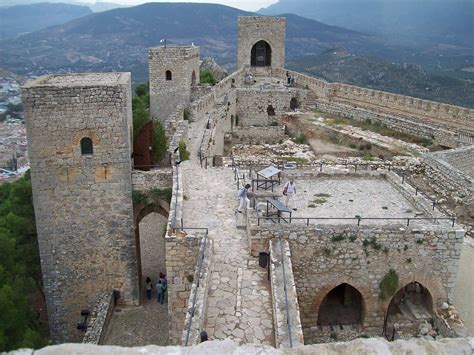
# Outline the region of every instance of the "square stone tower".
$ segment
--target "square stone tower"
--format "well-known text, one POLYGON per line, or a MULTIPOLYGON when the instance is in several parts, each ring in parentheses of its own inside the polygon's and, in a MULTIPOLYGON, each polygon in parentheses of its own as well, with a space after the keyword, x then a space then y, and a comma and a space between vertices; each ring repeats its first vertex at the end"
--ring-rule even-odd
POLYGON ((286 19, 281 17, 246 16, 238 18, 238 37, 237 60, 237 69, 244 67, 268 67, 283 68, 285 63, 285 45, 286 19))
POLYGON ((178 105, 189 106, 191 98, 191 88, 199 83, 199 70, 200 64, 199 51, 199 47, 193 46, 189 47, 179 46, 163 46, 149 49, 149 72, 150 94, 150 110, 151 118, 159 120, 164 123, 170 115, 176 112, 178 105))
POLYGON ((120 301, 129 304, 138 304, 139 292, 133 216, 131 172, 131 152, 132 126, 130 73, 103 73, 92 74, 49 75, 27 83, 23 88, 23 102, 27 124, 28 146, 30 158, 34 205, 42 270, 52 339, 56 343, 61 342, 80 341, 84 334, 76 329, 76 321, 81 319, 80 314, 81 309, 91 309, 98 294, 104 292, 120 291, 120 301))

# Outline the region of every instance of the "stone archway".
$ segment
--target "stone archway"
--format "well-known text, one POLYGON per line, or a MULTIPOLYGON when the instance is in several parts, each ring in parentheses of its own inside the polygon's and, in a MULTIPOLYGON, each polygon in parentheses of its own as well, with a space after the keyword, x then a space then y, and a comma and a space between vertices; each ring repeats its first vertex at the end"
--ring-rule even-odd
POLYGON ((432 330, 434 310, 434 305, 432 293, 423 285, 417 281, 413 281, 400 288, 391 298, 385 312, 383 333, 388 340, 394 340, 401 337, 408 336, 417 336, 420 328, 426 325, 426 333, 421 335, 432 335, 427 333, 432 330))
POLYGON ((365 307, 364 300, 361 293, 354 287, 346 283, 342 283, 331 290, 327 293, 321 302, 318 311, 318 325, 349 325, 362 324, 365 311, 365 307))
POLYGON ((165 247, 165 230, 169 212, 169 202, 160 199, 156 205, 155 203, 146 205, 140 204, 134 207, 134 218, 135 240, 137 260, 137 264, 140 294, 140 302, 142 303, 145 297, 144 286, 144 281, 147 276, 152 278, 153 283, 157 282, 159 272, 166 272, 165 247), (152 225, 143 227, 142 221, 152 225), (163 225, 165 227, 160 229, 159 225, 163 225), (142 231, 139 229, 142 223, 142 231))
POLYGON ((250 63, 252 67, 264 67, 271 66, 272 60, 272 51, 271 47, 268 42, 264 41, 265 40, 260 40, 252 46, 251 53, 251 63, 250 63))

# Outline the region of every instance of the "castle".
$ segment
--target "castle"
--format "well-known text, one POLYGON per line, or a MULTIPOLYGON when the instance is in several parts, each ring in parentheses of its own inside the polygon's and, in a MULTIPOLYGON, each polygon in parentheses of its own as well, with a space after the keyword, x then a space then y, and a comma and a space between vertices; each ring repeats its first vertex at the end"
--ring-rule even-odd
MULTIPOLYGON (((131 77, 129 73, 99 73, 51 75, 27 83, 23 88, 37 230, 51 334, 54 342, 81 341, 84 335, 75 328, 82 308, 93 311, 84 342, 102 343, 115 306, 138 306, 144 302, 139 223, 148 213, 160 213, 168 219, 165 235, 157 232, 156 239, 163 241, 169 285, 168 306, 170 344, 196 344, 201 330, 206 329, 214 339, 232 338, 241 343, 258 342, 277 347, 316 343, 337 336, 342 340, 364 335, 377 336, 397 333, 392 317, 407 298, 423 305, 421 320, 431 321, 439 336, 451 336, 456 332, 442 316, 441 305, 453 301, 464 229, 384 165, 366 171, 324 170, 321 164, 281 172, 280 177, 295 176, 310 193, 316 181, 351 181, 356 185, 371 181, 383 190, 382 196, 409 207, 395 215, 385 214, 383 223, 353 215, 336 221, 311 220, 311 210, 301 208, 289 224, 257 207, 280 196, 282 191, 254 190, 252 208, 244 216, 234 215, 236 188, 259 179, 257 162, 240 165, 225 154, 236 144, 263 142, 274 145, 286 137, 281 119, 295 108, 310 111, 314 109, 358 120, 372 119, 396 130, 428 139, 453 150, 425 157, 426 169, 436 175, 441 185, 455 184, 465 195, 464 204, 472 206, 472 178, 474 131, 474 110, 349 85, 327 82, 285 69, 285 18, 264 17, 239 17, 237 70, 211 88, 199 86, 199 47, 162 47, 149 49, 150 117, 162 121, 168 135, 171 166, 144 171, 133 169, 133 145, 131 77), (153 189, 172 189, 171 202, 162 197, 153 203, 134 203, 132 191, 147 193, 153 189), (179 163, 178 142, 188 142, 190 161, 179 163), (256 267, 256 257, 269 255, 268 283, 265 270, 256 267), (384 295, 383 280, 396 274, 396 287, 384 295), (255 304, 261 310, 256 321, 251 317, 255 304), (409 209, 420 211, 415 217, 409 209), (190 120, 185 119, 185 109, 190 115, 190 120), (289 77, 297 78, 290 86, 289 77)), ((370 204, 361 193, 361 203, 370 204)))

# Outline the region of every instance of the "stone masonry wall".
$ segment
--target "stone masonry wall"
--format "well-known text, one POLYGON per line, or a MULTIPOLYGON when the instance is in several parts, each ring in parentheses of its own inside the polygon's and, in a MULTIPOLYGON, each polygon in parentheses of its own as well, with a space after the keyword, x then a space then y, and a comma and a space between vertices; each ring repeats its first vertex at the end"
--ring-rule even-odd
POLYGON ((172 188, 172 168, 161 168, 148 171, 134 170, 132 172, 132 186, 133 190, 147 191, 153 188, 162 189, 172 188))
POLYGON ((83 335, 74 328, 82 308, 91 308, 98 294, 116 289, 120 291, 122 304, 138 304, 139 294, 135 239, 133 224, 131 165, 132 116, 131 111, 131 81, 129 73, 55 75, 43 77, 26 84, 22 91, 26 118, 36 224, 51 335, 53 342, 81 341, 83 335), (81 154, 81 140, 87 136, 93 143, 93 154, 81 154))
POLYGON ((260 144, 275 144, 287 139, 284 127, 279 126, 259 127, 249 126, 251 127, 234 127, 232 131, 232 143, 234 144, 238 143, 243 144, 255 144, 256 141, 260 144))
POLYGON ((200 237, 192 235, 188 235, 178 232, 177 235, 166 236, 165 240, 166 250, 166 266, 168 282, 169 285, 168 290, 169 338, 170 344, 177 345, 181 343, 182 334, 185 323, 188 306, 188 302, 192 286, 192 278, 195 273, 196 264, 199 251, 200 237))
POLYGON ((237 104, 238 126, 270 126, 271 122, 276 122, 279 117, 285 112, 290 111, 290 100, 296 94, 290 90, 271 90, 267 89, 263 90, 259 88, 239 88, 237 91, 237 104), (270 116, 267 111, 270 104, 275 112, 275 116, 270 116))
POLYGON ((199 256, 197 261, 195 273, 187 307, 186 318, 181 341, 182 346, 189 346, 198 344, 200 341, 200 333, 203 331, 207 313, 208 301, 208 296, 211 286, 211 277, 214 266, 213 239, 207 238, 201 241, 200 245, 199 256), (193 312, 191 311, 194 303, 195 307, 193 312))
POLYGON ((427 287, 433 298, 434 304, 452 300, 455 282, 464 235, 464 231, 433 227, 428 229, 414 228, 398 225, 381 227, 338 225, 322 225, 312 226, 281 224, 253 230, 253 238, 263 238, 267 240, 281 236, 289 241, 301 315, 301 319, 306 343, 311 343, 315 336, 309 329, 317 324, 319 306, 327 293, 342 283, 348 283, 361 293, 364 305, 363 324, 367 333, 380 336, 384 318, 390 299, 379 300, 379 283, 392 267, 398 274, 400 288, 411 282, 416 281, 427 287))
POLYGON ((270 272, 272 297, 273 315, 273 319, 275 335, 275 344, 277 348, 281 347, 296 347, 304 344, 304 340, 295 282, 293 274, 290 249, 287 240, 270 240, 269 251, 270 249, 270 272))
POLYGON ((267 41, 271 48, 271 67, 283 68, 285 64, 285 44, 286 22, 286 18, 272 17, 248 16, 238 17, 238 36, 237 59, 237 68, 242 68, 250 65, 251 50, 254 44, 261 40, 267 41))
POLYGON ((189 106, 191 97, 191 86, 199 84, 199 68, 200 64, 199 55, 199 47, 191 47, 163 46, 149 49, 149 71, 150 93, 150 116, 154 119, 158 119, 163 122, 172 114, 175 112, 178 105, 189 106), (166 71, 171 71, 171 80, 167 80, 166 75, 166 71))
MULTIPOLYGON (((437 143, 450 147, 456 147, 472 141, 474 136, 474 110, 462 107, 426 100, 375 90, 337 83, 329 83, 322 80, 293 71, 289 71, 290 75, 296 76, 298 84, 308 88, 316 94, 316 105, 321 110, 359 119, 373 119, 384 123, 394 129, 428 138, 434 137, 437 143)), ((285 80, 286 76, 286 69, 274 68, 272 74, 285 80)))

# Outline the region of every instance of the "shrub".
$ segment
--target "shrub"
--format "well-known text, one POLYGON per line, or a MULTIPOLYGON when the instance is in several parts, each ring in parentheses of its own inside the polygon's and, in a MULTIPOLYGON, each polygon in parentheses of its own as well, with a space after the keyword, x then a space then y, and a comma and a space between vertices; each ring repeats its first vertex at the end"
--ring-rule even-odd
POLYGON ((148 201, 148 199, 146 195, 142 192, 137 190, 133 190, 132 192, 132 196, 133 204, 135 205, 142 204, 146 205, 148 201))
POLYGON ((180 158, 183 162, 185 160, 189 160, 190 154, 189 150, 188 152, 187 150, 186 143, 182 140, 181 140, 178 145, 180 156, 180 158))
POLYGON ((394 294, 398 288, 399 284, 399 279, 398 275, 395 270, 391 269, 389 271, 380 282, 379 285, 379 299, 384 300, 394 295, 394 294))
POLYGON ((270 126, 279 126, 278 122, 274 121, 270 123, 270 126))
POLYGON ((344 241, 346 238, 347 237, 343 234, 338 234, 331 237, 331 241, 333 242, 337 242, 344 241))
POLYGON ((357 145, 354 143, 350 143, 349 146, 351 149, 357 149, 357 145))
POLYGON ((200 82, 201 84, 205 84, 206 83, 211 85, 215 85, 216 81, 213 74, 210 70, 206 69, 202 69, 201 71, 200 69, 200 82))
POLYGON ((307 142, 307 138, 305 134, 302 133, 298 135, 294 140, 295 143, 300 144, 306 144, 307 142))

